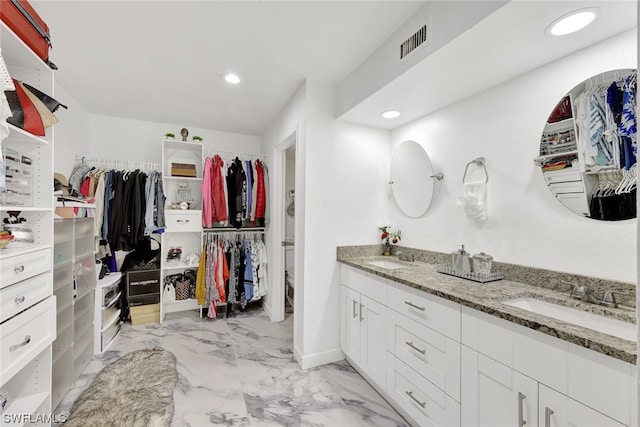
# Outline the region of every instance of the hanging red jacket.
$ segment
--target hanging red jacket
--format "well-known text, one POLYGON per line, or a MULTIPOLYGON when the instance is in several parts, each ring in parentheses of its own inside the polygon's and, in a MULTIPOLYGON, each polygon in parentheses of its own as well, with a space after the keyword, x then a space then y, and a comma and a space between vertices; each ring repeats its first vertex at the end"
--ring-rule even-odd
POLYGON ((259 159, 255 161, 256 169, 257 181, 256 212, 253 224, 256 225, 258 219, 262 219, 265 218, 266 195, 264 177, 264 173, 262 163, 259 159))
POLYGON ((224 188, 224 179, 222 175, 222 169, 224 162, 222 158, 218 155, 215 155, 213 161, 213 171, 211 175, 211 186, 212 208, 212 218, 213 222, 220 222, 228 220, 227 205, 224 188))

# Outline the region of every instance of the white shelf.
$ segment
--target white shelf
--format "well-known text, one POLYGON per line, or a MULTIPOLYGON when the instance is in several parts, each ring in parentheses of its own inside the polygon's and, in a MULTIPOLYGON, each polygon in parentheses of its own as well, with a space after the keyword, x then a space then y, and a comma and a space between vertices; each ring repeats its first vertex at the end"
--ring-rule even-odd
POLYGON ((5 248, 0 250, 0 260, 11 257, 25 254, 52 247, 52 245, 32 245, 23 247, 13 248, 12 249, 10 245, 5 248))
POLYGON ((0 212, 12 211, 29 212, 41 212, 45 213, 54 211, 53 210, 53 209, 49 207, 44 207, 22 206, 8 206, 4 205, 6 206, 0 206, 0 212))
POLYGON ((203 307, 198 304, 196 299, 189 299, 187 300, 179 300, 168 302, 160 301, 164 308, 164 314, 169 313, 183 311, 193 309, 200 309, 203 307))
POLYGON ((164 265, 163 265, 162 269, 165 270, 177 270, 181 269, 198 268, 200 264, 193 264, 195 263, 190 264, 184 263, 175 263, 171 262, 164 265))
POLYGON ((55 207, 77 207, 89 209, 95 209, 97 204, 93 203, 87 203, 72 201, 56 201, 55 203, 55 207))
POLYGON ((4 22, 1 22, 0 29, 0 40, 2 40, 2 54, 8 68, 13 66, 25 69, 41 70, 39 71, 47 70, 51 73, 53 72, 48 65, 29 48, 12 30, 8 28, 4 22))
POLYGON ((165 139, 163 142, 165 148, 192 151, 196 153, 201 153, 203 149, 203 144, 199 142, 198 143, 194 142, 173 140, 169 140, 165 139))
POLYGON ((202 177, 191 177, 171 176, 163 176, 163 180, 168 181, 183 181, 200 182, 202 181, 202 177))
POLYGON ((15 419, 20 422, 13 422, 9 424, 12 426, 20 426, 25 425, 29 418, 28 414, 34 414, 46 400, 49 396, 49 392, 35 393, 37 394, 26 395, 15 398, 5 410, 2 415, 3 419, 10 414, 12 414, 17 417, 24 417, 15 419))
POLYGON ((15 143, 16 142, 29 144, 36 145, 47 145, 50 143, 43 137, 34 135, 7 122, 10 132, 7 138, 8 139, 15 143))

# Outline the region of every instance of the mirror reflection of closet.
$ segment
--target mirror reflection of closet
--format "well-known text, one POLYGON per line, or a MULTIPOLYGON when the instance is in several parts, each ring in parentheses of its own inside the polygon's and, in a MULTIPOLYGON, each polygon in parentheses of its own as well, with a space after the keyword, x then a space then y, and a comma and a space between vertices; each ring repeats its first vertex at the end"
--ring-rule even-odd
POLYGON ((423 215, 428 209, 432 199, 434 183, 432 166, 429 158, 423 147, 415 141, 408 140, 401 143, 396 149, 392 157, 391 166, 391 178, 390 182, 394 198, 401 211, 411 218, 417 218, 423 215))
POLYGON ((637 137, 635 116, 636 96, 636 69, 620 69, 605 72, 592 77, 580 83, 561 99, 549 116, 542 135, 540 146, 540 156, 535 159, 536 166, 540 166, 546 183, 553 194, 562 204, 577 214, 594 219, 612 221, 636 218, 637 137))

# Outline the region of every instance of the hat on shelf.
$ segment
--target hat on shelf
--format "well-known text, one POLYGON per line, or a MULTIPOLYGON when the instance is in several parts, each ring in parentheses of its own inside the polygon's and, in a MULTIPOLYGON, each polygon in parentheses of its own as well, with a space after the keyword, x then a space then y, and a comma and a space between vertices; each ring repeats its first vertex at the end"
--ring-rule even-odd
POLYGON ((63 195, 70 195, 70 188, 69 182, 63 174, 55 172, 53 182, 54 186, 54 190, 57 191, 59 190, 62 191, 63 195))

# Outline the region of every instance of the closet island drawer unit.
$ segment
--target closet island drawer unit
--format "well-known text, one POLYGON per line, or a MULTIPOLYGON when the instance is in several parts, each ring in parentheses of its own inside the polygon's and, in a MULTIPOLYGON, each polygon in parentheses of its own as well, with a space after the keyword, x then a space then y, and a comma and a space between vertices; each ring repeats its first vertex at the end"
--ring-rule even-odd
POLYGON ((52 343, 56 336, 56 319, 55 298, 53 295, 20 314, 0 324, 0 359, 2 363, 0 369, 0 381, 3 383, 23 368, 38 354, 52 343))
POLYGON ((0 289, 0 323, 8 319, 51 295, 52 291, 51 275, 39 275, 5 288, 0 289))
POLYGON ((47 248, 11 257, 0 259, 0 276, 2 279, 0 282, 0 288, 2 288, 50 270, 52 262, 51 253, 51 249, 47 248))
POLYGON ((201 226, 202 220, 202 210, 165 210, 165 214, 166 232, 184 232, 191 231, 200 232, 202 228, 201 226))

